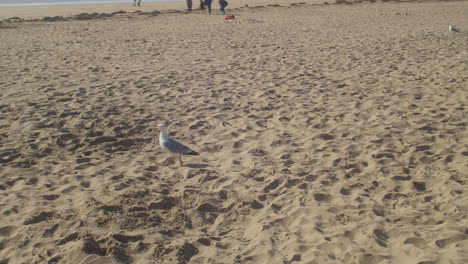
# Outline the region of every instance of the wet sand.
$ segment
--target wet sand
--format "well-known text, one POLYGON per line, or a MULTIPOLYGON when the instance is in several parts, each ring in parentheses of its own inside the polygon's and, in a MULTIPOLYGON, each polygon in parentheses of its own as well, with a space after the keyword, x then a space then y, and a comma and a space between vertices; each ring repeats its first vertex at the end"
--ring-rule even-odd
MULTIPOLYGON (((164 12, 171 11, 186 11, 187 6, 185 1, 157 2, 148 2, 142 1, 140 7, 133 6, 133 1, 129 0, 129 3, 103 4, 58 5, 40 6, 30 6, 4 7, 0 7, 0 20, 15 17, 19 17, 25 19, 40 19, 47 16, 74 16, 83 13, 110 13, 119 11, 132 12, 138 11, 145 12, 151 12, 155 10, 164 12)), ((314 0, 301 1, 297 2, 290 0, 230 0, 229 2, 228 9, 245 7, 246 5, 252 7, 276 5, 288 6, 292 4, 294 5, 299 3, 316 4, 323 4, 324 1, 314 0)), ((219 8, 218 1, 213 1, 212 8, 219 12, 219 8)), ((199 5, 199 0, 193 0, 193 8, 195 12, 199 5)))

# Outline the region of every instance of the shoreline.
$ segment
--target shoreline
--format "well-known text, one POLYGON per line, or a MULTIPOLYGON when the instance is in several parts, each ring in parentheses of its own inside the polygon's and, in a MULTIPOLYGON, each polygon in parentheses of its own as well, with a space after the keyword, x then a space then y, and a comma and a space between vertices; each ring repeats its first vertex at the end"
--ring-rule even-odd
MULTIPOLYGON (((134 7, 131 1, 128 3, 111 3, 89 4, 68 4, 48 5, 26 6, 5 6, 0 9, 0 21, 9 22, 37 21, 52 17, 56 20, 75 20, 74 17, 85 14, 100 14, 104 17, 109 17, 108 15, 115 13, 138 13, 142 14, 169 13, 182 13, 186 11, 186 5, 184 0, 178 1, 142 2, 142 7, 134 7)), ((421 1, 407 0, 403 1, 393 0, 384 1, 380 0, 375 1, 365 0, 344 0, 340 1, 306 0, 256 0, 252 1, 246 0, 238 0, 234 1, 230 1, 228 9, 232 11, 247 8, 285 7, 313 5, 333 5, 346 4, 350 5, 361 4, 377 4, 382 3, 397 4, 408 3, 455 2, 461 2, 467 0, 451 0, 447 1, 441 0, 433 0, 421 1)), ((198 1, 194 0, 193 10, 198 12, 198 1)), ((218 4, 214 2, 213 9, 218 9, 218 4)), ((49 18, 44 21, 51 21, 49 18)), ((76 20, 84 20, 79 18, 76 20)))
POLYGON ((7 20, 10 18, 19 18, 27 20, 34 20, 41 19, 45 17, 51 17, 58 16, 69 17, 83 13, 110 13, 118 11, 132 12, 139 10, 143 12, 148 12, 157 9, 165 10, 173 8, 179 8, 182 6, 181 2, 153 2, 147 3, 139 8, 133 6, 130 2, 128 3, 98 4, 75 4, 53 5, 23 6, 2 7, 0 10, 0 20, 7 20))
MULTIPOLYGON (((119 11, 132 12, 140 11, 143 12, 152 12, 156 10, 160 12, 171 10, 177 10, 182 12, 186 11, 186 4, 183 0, 181 1, 149 2, 142 2, 141 7, 134 7, 131 0, 127 3, 97 4, 77 4, 55 5, 31 6, 14 6, 2 7, 0 10, 0 20, 7 20, 10 18, 18 18, 26 20, 37 20, 46 17, 54 17, 56 16, 69 17, 84 13, 105 13, 107 14, 119 11)), ((288 0, 257 0, 253 1, 245 0, 238 0, 234 1, 230 1, 228 9, 234 9, 244 7, 247 5, 251 7, 256 6, 270 6, 275 5, 288 6, 295 3, 316 4, 323 4, 324 1, 318 0, 300 0, 296 1, 288 0)), ((193 6, 196 11, 198 7, 198 1, 196 0, 193 6)), ((217 10, 218 4, 213 2, 213 8, 217 10)))
MULTIPOLYGON (((46 21, 51 22, 55 21, 74 20, 86 20, 103 18, 112 16, 115 14, 126 14, 152 15, 170 13, 184 13, 186 9, 185 1, 143 2, 141 7, 134 7, 131 1, 128 3, 111 3, 89 4, 68 4, 48 5, 26 6, 5 6, 0 9, 0 21, 5 22, 25 22, 46 21)), ((252 1, 246 0, 239 0, 235 2, 230 2, 228 10, 235 11, 242 9, 250 9, 272 7, 285 7, 315 5, 333 5, 346 4, 350 5, 361 4, 377 4, 386 3, 391 4, 414 3, 453 2, 462 2, 467 0, 434 0, 420 1, 408 0, 404 1, 392 0, 385 1, 379 0, 375 1, 365 0, 346 1, 348 0, 336 1, 310 0, 256 0, 252 1)), ((198 9, 198 2, 194 0, 194 14, 201 10, 198 9)), ((217 3, 213 3, 213 9, 217 10, 217 3)))

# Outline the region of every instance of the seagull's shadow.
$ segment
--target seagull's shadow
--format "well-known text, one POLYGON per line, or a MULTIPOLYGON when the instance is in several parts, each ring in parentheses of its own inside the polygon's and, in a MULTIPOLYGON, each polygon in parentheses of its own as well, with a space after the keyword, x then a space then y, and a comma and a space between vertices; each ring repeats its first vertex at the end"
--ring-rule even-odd
POLYGON ((208 164, 185 164, 184 167, 195 168, 205 168, 209 166, 208 164))

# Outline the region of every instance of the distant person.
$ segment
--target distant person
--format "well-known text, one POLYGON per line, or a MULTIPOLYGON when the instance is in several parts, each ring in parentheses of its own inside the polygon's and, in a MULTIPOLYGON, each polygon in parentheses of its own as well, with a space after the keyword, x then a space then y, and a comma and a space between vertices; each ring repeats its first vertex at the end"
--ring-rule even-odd
POLYGON ((134 6, 138 5, 139 8, 140 6, 140 4, 141 0, 138 0, 138 3, 137 2, 137 0, 134 0, 134 5, 133 3, 134 6))
POLYGON ((193 5, 192 0, 186 0, 188 11, 187 9, 187 13, 191 13, 192 9, 192 3, 193 5))
POLYGON ((199 8, 200 10, 204 10, 205 8, 205 4, 203 0, 200 0, 200 4, 199 8))
POLYGON ((223 15, 224 17, 225 13, 225 9, 228 5, 228 2, 225 0, 219 0, 220 9, 221 11, 221 15, 223 15))
POLYGON ((208 13, 211 14, 211 8, 212 0, 204 0, 204 4, 207 8, 208 9, 208 13))

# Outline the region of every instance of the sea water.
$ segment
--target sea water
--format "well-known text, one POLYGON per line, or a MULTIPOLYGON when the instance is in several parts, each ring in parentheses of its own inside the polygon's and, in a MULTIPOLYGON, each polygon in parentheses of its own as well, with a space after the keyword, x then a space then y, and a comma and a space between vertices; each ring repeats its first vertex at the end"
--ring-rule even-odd
MULTIPOLYGON (((26 6, 49 5, 53 5, 74 4, 94 4, 117 3, 129 3, 133 4, 133 0, 0 0, 0 6, 26 6)), ((146 2, 154 2, 175 1, 184 1, 182 0, 141 0, 142 5, 146 2)))

